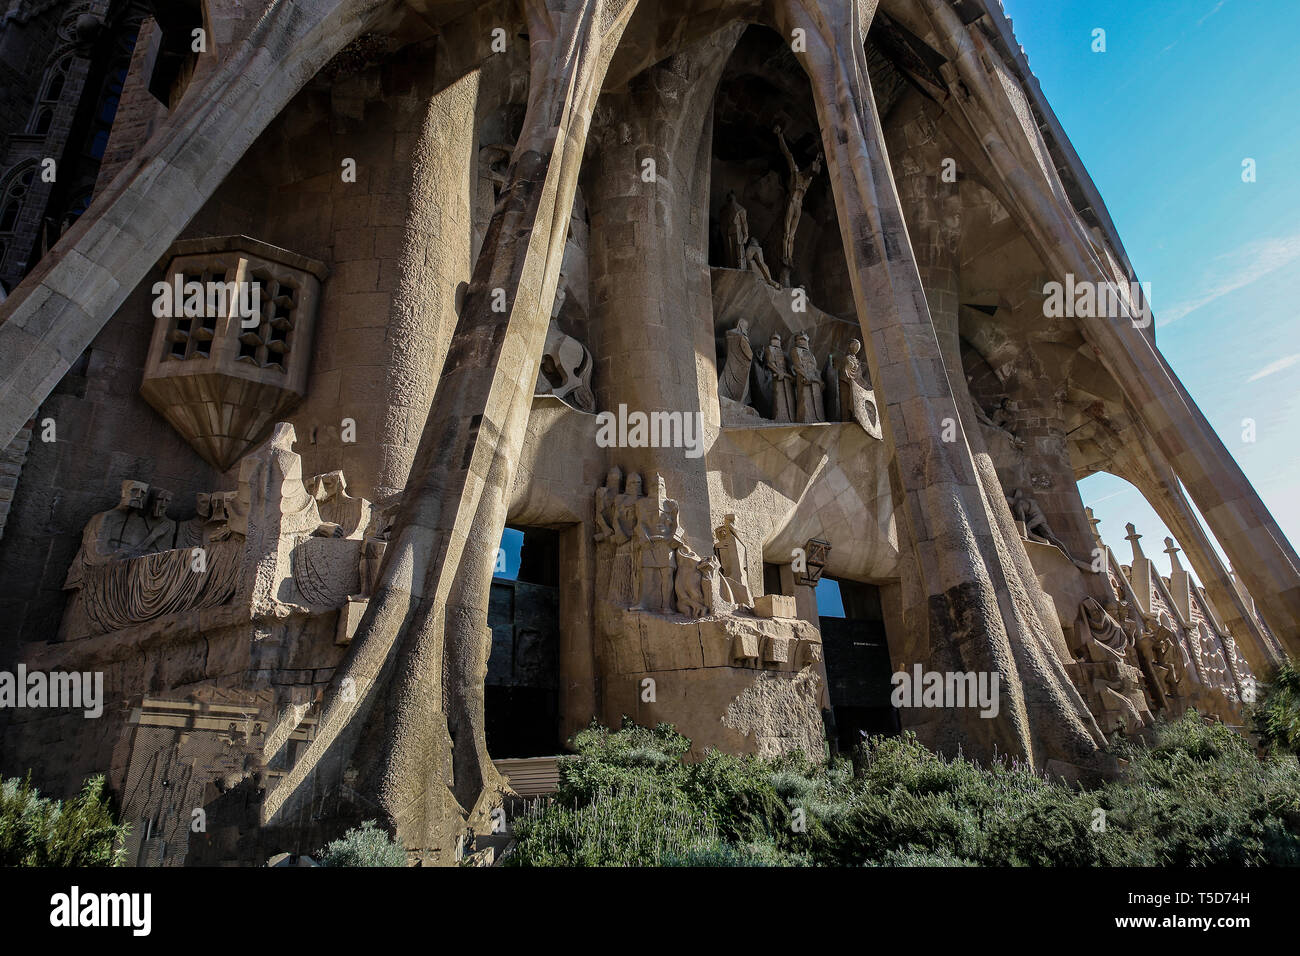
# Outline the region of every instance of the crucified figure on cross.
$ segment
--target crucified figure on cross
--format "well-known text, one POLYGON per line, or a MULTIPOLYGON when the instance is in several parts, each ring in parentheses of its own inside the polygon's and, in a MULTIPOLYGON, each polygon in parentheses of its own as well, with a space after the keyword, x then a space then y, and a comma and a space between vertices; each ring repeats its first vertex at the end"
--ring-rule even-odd
POLYGON ((822 171, 822 155, 820 151, 805 172, 800 169, 786 143, 781 124, 776 124, 773 128, 790 170, 790 178, 788 188, 789 195, 785 218, 782 251, 782 263, 780 277, 780 285, 790 286, 795 236, 802 213, 802 207, 805 195, 814 178, 822 171))

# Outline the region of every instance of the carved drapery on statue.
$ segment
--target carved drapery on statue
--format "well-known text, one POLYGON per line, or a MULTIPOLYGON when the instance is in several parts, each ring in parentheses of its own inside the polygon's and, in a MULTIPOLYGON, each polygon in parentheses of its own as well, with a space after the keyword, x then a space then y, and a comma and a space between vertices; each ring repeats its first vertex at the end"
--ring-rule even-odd
POLYGON ((165 515, 172 495, 138 480, 123 481, 118 505, 89 519, 63 587, 72 593, 60 632, 65 639, 112 632, 177 613, 215 607, 239 601, 258 614, 281 604, 317 611, 337 607, 362 586, 367 555, 363 534, 372 524, 370 502, 347 495, 344 474, 336 471, 302 481, 300 457, 292 451, 293 427, 283 423, 275 426, 271 438, 241 462, 239 490, 196 494, 194 516, 178 523, 165 515))

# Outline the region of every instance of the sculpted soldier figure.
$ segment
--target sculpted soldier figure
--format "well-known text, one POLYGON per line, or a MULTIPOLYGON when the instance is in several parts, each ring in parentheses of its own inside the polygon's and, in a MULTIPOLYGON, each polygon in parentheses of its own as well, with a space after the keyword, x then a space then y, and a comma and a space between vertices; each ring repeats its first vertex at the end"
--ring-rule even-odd
POLYGON ((773 334, 769 345, 764 351, 764 366, 772 377, 772 420, 776 422, 792 422, 794 409, 793 375, 788 370, 779 334, 773 334))
POLYGON ((719 395, 745 405, 749 398, 750 376, 754 353, 748 335, 748 320, 741 318, 735 327, 726 333, 726 354, 725 363, 718 382, 719 395))
POLYGON ((788 164, 790 176, 788 188, 789 195, 785 217, 782 253, 781 285, 788 286, 790 282, 795 237, 802 212, 802 207, 806 193, 813 180, 821 171, 822 155, 821 151, 809 166, 807 172, 800 170, 792 155, 784 138, 781 125, 777 124, 774 128, 782 152, 788 164))
POLYGON ((823 404, 823 391, 824 385, 816 360, 809 347, 809 339, 806 333, 800 332, 795 338, 790 358, 790 365, 795 377, 796 397, 796 417, 799 422, 825 422, 825 414, 823 404))

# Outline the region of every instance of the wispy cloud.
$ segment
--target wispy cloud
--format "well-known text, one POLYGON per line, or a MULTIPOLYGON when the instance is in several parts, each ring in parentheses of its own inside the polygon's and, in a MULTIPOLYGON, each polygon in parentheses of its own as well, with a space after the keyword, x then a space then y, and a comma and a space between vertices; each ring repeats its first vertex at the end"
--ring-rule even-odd
POLYGON ((1207 20, 1218 12, 1225 4, 1226 0, 1218 0, 1215 6, 1199 20, 1197 22, 1196 26, 1199 27, 1204 24, 1207 20))
POLYGON ((1269 364, 1252 375, 1245 381, 1249 382, 1254 382, 1290 367, 1300 362, 1300 352, 1277 360, 1269 364))
POLYGON ((1300 259, 1300 233, 1290 236, 1258 240, 1217 258, 1218 267, 1210 270, 1206 288, 1196 297, 1176 304, 1171 307, 1159 310, 1157 326, 1168 325, 1233 292, 1251 285, 1272 272, 1300 259))

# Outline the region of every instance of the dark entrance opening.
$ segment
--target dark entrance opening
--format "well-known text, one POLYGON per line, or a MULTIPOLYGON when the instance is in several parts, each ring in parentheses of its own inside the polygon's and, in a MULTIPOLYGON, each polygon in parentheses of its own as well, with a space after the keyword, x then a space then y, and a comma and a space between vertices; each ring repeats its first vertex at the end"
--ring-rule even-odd
POLYGON ((872 585, 823 577, 818 586, 819 619, 837 744, 840 753, 848 753, 868 735, 893 735, 901 732, 897 710, 890 704, 892 665, 886 640, 879 588, 872 585))
POLYGON ((488 750, 494 759, 550 756, 561 752, 558 665, 559 633, 559 536, 549 529, 505 529, 489 600, 489 625, 492 631, 492 647, 485 686, 485 731, 488 750))

